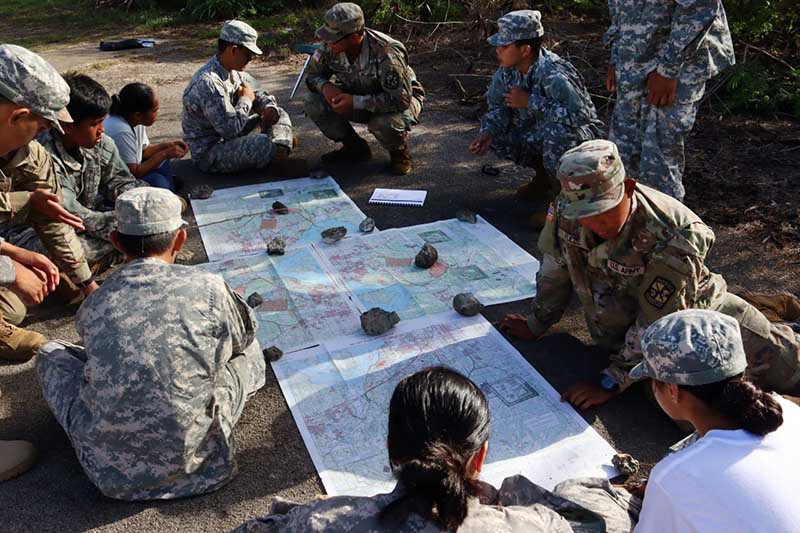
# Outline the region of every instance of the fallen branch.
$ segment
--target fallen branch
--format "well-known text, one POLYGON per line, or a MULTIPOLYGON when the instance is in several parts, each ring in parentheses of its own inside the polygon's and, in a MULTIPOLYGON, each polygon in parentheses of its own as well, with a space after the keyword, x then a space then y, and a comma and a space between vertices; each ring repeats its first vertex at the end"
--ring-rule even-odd
POLYGON ((426 25, 455 25, 472 24, 472 21, 421 21, 408 19, 397 13, 393 13, 394 16, 405 22, 413 24, 426 25))
POLYGON ((789 70, 793 72, 797 69, 784 60, 778 57, 766 50, 746 42, 738 38, 737 41, 745 46, 745 50, 752 49, 756 51, 789 69, 789 70))

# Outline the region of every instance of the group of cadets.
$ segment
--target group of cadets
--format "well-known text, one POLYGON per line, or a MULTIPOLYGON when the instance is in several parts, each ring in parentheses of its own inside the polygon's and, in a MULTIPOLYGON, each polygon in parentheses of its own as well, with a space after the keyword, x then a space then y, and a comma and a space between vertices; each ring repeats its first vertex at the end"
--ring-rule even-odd
MULTIPOLYGON (((610 365, 594 380, 566 388, 564 399, 583 409, 611 400, 639 380, 650 379, 649 393, 670 417, 696 429, 693 439, 655 468, 639 515, 636 496, 599 480, 569 480, 549 492, 520 477, 508 478, 499 491, 477 480, 487 452, 490 422, 487 400, 475 384, 451 370, 436 367, 408 377, 397 386, 389 410, 388 454, 398 485, 392 493, 373 498, 337 497, 302 505, 278 501, 269 515, 243 524, 241 531, 390 530, 530 531, 619 530, 664 531, 790 531, 800 520, 788 492, 800 456, 793 444, 800 435, 799 407, 772 393, 800 395, 800 338, 791 324, 769 320, 756 306, 728 291, 724 280, 704 264, 715 238, 711 229, 682 203, 683 149, 707 80, 735 61, 721 0, 656 3, 639 0, 609 0, 612 24, 604 38, 612 52, 607 87, 617 95, 608 141, 582 78, 574 66, 542 45, 545 32, 539 11, 516 10, 498 19, 498 32, 489 38, 500 62, 487 93, 488 110, 468 151, 481 156, 488 151, 536 172, 533 180, 516 191, 521 200, 550 200, 548 212, 532 214, 543 258, 531 315, 506 315, 498 326, 512 336, 535 340, 559 321, 575 292, 593 340, 612 354, 610 365)), ((292 157, 297 141, 289 116, 244 68, 260 50, 255 29, 240 21, 228 21, 221 31, 216 55, 194 75, 183 93, 183 140, 151 144, 145 130, 155 122, 160 102, 151 86, 132 82, 112 98, 98 82, 77 72, 61 76, 38 55, 15 45, 0 45, 0 308, 0 360, 22 362, 38 354, 37 369, 45 398, 70 439, 87 476, 106 496, 126 500, 168 499, 207 493, 227 484, 236 473, 233 429, 248 398, 265 384, 266 363, 257 339, 254 312, 220 277, 174 262, 186 239, 183 201, 169 162, 188 154, 203 172, 232 173, 292 157), (76 322, 82 345, 47 341, 38 333, 18 328, 29 305, 39 304, 50 292, 80 306, 76 322), (99 287, 94 276, 124 262, 99 287)), ((342 2, 328 10, 316 35, 322 43, 309 62, 304 110, 322 133, 342 146, 322 157, 325 164, 363 162, 373 157, 369 145, 351 125, 363 123, 389 154, 389 171, 401 175, 412 172, 409 133, 419 120, 425 96, 402 43, 366 26, 360 6, 342 2)), ((24 441, 0 441, 0 480, 17 476, 34 463, 35 449, 24 441)))

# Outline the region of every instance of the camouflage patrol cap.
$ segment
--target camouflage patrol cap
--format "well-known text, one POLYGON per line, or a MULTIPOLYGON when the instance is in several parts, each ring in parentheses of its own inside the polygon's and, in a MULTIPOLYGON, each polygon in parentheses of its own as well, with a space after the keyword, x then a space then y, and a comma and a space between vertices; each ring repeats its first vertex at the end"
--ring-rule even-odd
POLYGON ((321 40, 327 42, 335 42, 346 36, 357 32, 363 29, 365 24, 363 11, 360 6, 354 3, 346 2, 336 4, 327 11, 324 16, 324 25, 316 30, 316 37, 321 40))
POLYGON ((125 235, 140 236, 154 235, 173 231, 187 224, 181 217, 181 203, 178 197, 168 190, 154 187, 142 187, 127 191, 118 197, 115 204, 115 211, 118 227, 118 232, 125 235))
POLYGON ((258 34, 254 28, 244 22, 236 20, 229 20, 224 24, 219 38, 224 41, 244 47, 256 55, 263 55, 262 51, 257 45, 258 34))
POLYGON ((487 39, 488 43, 494 46, 505 46, 519 40, 528 40, 537 38, 543 36, 544 32, 543 26, 541 22, 541 15, 540 11, 534 10, 518 10, 507 13, 497 21, 498 27, 498 32, 494 34, 487 39))
POLYGON ((632 379, 652 378, 662 382, 693 386, 718 382, 742 373, 747 365, 739 324, 736 319, 715 311, 691 309, 676 312, 661 318, 649 326, 642 336, 641 342, 644 360, 629 372, 632 379))
POLYGON ((3 43, 0 47, 0 96, 20 106, 28 108, 37 115, 51 122, 58 131, 64 133, 58 121, 71 123, 73 120, 66 108, 70 93, 69 87, 55 68, 37 54, 19 46, 3 43))
POLYGON ((598 215, 608 211, 619 205, 624 196, 625 170, 616 146, 613 142, 605 140, 592 140, 584 143, 564 153, 560 160, 557 172, 557 177, 561 184, 560 214, 566 219, 574 219, 598 215))

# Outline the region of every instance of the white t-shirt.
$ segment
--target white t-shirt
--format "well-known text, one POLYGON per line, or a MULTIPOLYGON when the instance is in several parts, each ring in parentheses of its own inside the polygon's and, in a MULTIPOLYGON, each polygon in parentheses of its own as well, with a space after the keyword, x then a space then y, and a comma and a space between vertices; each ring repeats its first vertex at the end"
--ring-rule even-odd
POLYGON ((800 407, 780 397, 775 396, 783 408, 784 423, 775 431, 763 437, 741 430, 712 430, 692 445, 664 459, 655 466, 648 481, 641 514, 635 533, 701 532, 738 533, 795 533, 800 531, 800 506, 796 492, 800 484, 800 407))
POLYGON ((132 128, 129 124, 123 117, 115 115, 108 115, 104 122, 105 134, 112 138, 115 142, 121 158, 127 164, 141 164, 143 151, 150 143, 146 133, 146 129, 142 124, 132 128))

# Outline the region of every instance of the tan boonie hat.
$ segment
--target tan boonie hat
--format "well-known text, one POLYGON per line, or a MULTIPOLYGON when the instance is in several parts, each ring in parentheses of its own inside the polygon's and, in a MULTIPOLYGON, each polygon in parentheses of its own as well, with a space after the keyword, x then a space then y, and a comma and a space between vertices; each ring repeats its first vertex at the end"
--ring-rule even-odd
POLYGON ((37 115, 51 122, 58 131, 64 133, 58 121, 69 123, 74 122, 66 107, 69 102, 70 89, 59 73, 39 55, 19 46, 3 43, 0 47, 0 96, 20 106, 28 108, 37 115))
POLYGON ((363 29, 365 25, 363 9, 355 3, 345 2, 336 4, 327 11, 324 16, 324 25, 316 30, 316 37, 321 40, 327 42, 335 42, 346 36, 357 32, 363 29))
POLYGON ((254 28, 244 22, 236 20, 230 20, 225 23, 223 27, 219 38, 224 41, 244 47, 256 55, 263 55, 262 51, 257 45, 258 34, 254 28))
POLYGON ((115 204, 115 213, 117 221, 117 230, 120 234, 135 236, 146 236, 175 231, 188 223, 181 218, 181 210, 182 206, 179 197, 168 190, 152 187, 142 187, 127 191, 118 197, 115 204))
POLYGON ((593 140, 586 142, 564 153, 560 160, 557 172, 557 177, 561 184, 561 199, 559 211, 564 218, 575 219, 598 215, 606 212, 619 205, 624 196, 625 169, 615 144, 607 140, 593 140))

